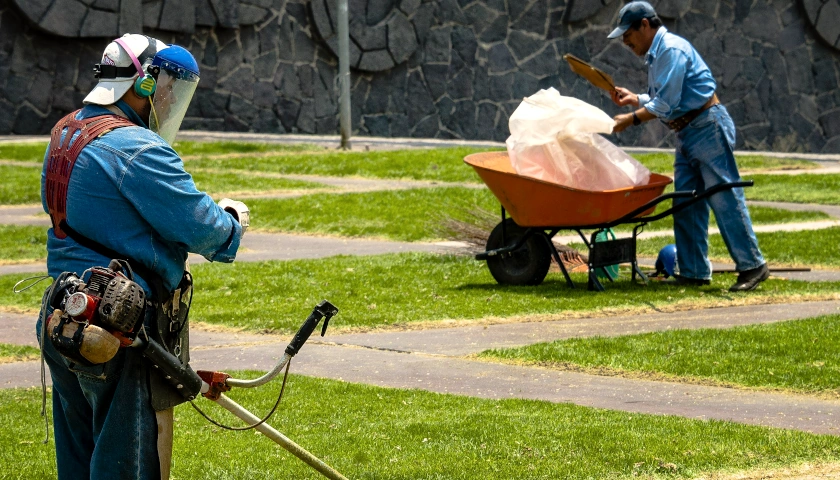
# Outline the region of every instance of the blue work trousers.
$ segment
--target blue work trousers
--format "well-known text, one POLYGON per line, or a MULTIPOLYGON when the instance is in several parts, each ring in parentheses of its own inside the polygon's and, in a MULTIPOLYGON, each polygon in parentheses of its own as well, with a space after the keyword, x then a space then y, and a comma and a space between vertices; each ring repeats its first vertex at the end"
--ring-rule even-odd
MULTIPOLYGON (((711 279, 712 270, 708 255, 709 208, 713 210, 722 237, 738 271, 743 271, 759 267, 765 262, 758 246, 742 188, 738 188, 718 193, 679 212, 674 214, 674 228, 676 241, 678 272, 680 276, 696 279, 711 279)), ((721 183, 741 181, 733 152, 735 141, 735 130, 734 125, 725 107, 719 104, 704 111, 687 126, 677 134, 675 165, 675 187, 676 191, 695 190, 699 192, 721 183)))
MULTIPOLYGON (((141 352, 130 348, 121 348, 115 357, 106 363, 89 367, 73 364, 56 351, 47 337, 43 344, 44 357, 49 369, 53 384, 52 407, 58 476, 59 480, 78 479, 160 479, 160 469, 157 450, 157 424, 154 410, 151 406, 147 370, 143 364, 141 352)), ((41 321, 37 325, 37 334, 40 342, 41 321)))

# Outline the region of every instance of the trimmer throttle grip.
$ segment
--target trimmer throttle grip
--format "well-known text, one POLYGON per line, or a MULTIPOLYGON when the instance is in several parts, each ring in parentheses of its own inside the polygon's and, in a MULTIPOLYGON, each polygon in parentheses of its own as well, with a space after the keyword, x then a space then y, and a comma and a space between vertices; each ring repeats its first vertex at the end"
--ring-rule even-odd
POLYGON ((308 339, 322 318, 324 318, 324 323, 322 329, 321 336, 324 336, 330 319, 338 313, 338 309, 326 300, 324 300, 315 306, 312 312, 305 321, 288 346, 286 347, 285 352, 291 356, 295 356, 308 339))
POLYGON ((155 369, 159 370, 164 378, 177 389, 180 394, 187 400, 193 400, 200 392, 202 384, 202 380, 194 370, 192 370, 188 364, 184 364, 176 357, 167 351, 156 341, 149 339, 147 344, 142 354, 149 359, 155 369))

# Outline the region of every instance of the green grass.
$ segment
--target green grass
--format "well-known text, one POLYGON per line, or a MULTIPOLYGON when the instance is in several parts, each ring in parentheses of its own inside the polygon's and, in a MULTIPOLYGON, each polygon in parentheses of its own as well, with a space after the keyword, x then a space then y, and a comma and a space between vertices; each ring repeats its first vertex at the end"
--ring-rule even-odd
MULTIPOLYGON (((291 439, 351 479, 405 479, 636 478, 689 478, 708 472, 742 470, 800 464, 807 461, 836 461, 840 453, 840 437, 720 422, 622 412, 529 400, 490 400, 412 390, 392 389, 291 375, 281 407, 270 423, 291 439)), ((324 478, 267 438, 252 432, 226 432, 212 426, 186 405, 177 408, 172 478, 324 478)), ((0 390, 0 417, 5 429, 0 457, 5 465, 15 465, 0 476, 7 479, 54 478, 54 443, 43 445, 39 389, 0 390)), ((268 412, 277 395, 276 387, 234 391, 228 395, 255 412, 268 412)), ((198 403, 215 417, 233 424, 236 419, 204 399, 198 403)))
POLYGON ((30 142, 26 143, 0 143, 0 160, 11 160, 33 162, 43 163, 44 158, 48 142, 30 142))
MULTIPOLYGON (((296 144, 292 145, 286 144, 250 142, 233 142, 229 141, 211 142, 177 141, 173 147, 178 154, 182 156, 207 155, 219 155, 241 153, 286 152, 293 152, 315 150, 320 150, 316 146, 308 144, 296 144)), ((0 160, 12 160, 34 162, 42 162, 46 151, 47 143, 34 142, 30 143, 0 143, 0 160)))
POLYGON ((334 152, 315 154, 249 157, 214 159, 209 158, 190 160, 187 167, 222 168, 290 174, 302 174, 336 176, 354 176, 367 177, 481 183, 471 167, 464 164, 463 159, 468 154, 489 150, 470 148, 448 148, 443 149, 355 152, 334 152))
POLYGON ((403 241, 427 241, 441 239, 443 220, 450 218, 465 220, 469 218, 469 211, 478 208, 491 211, 497 209, 497 202, 489 190, 458 187, 440 187, 434 188, 347 194, 318 194, 286 199, 252 199, 247 202, 252 214, 252 226, 260 230, 338 235, 352 237, 372 237, 403 241))
MULTIPOLYGON (((809 161, 801 160, 778 158, 755 155, 737 155, 736 160, 740 171, 763 170, 805 170, 818 168, 818 164, 809 161)), ((654 172, 673 176, 674 153, 650 153, 648 154, 635 154, 632 156, 654 172)))
MULTIPOLYGON (((439 240, 449 235, 443 227, 445 218, 468 222, 473 221, 469 212, 479 210, 494 212, 498 210, 498 202, 489 190, 460 187, 439 187, 435 188, 344 194, 318 194, 286 199, 252 199, 247 202, 252 212, 252 226, 258 230, 324 234, 354 237, 372 237, 403 241, 428 241, 439 240)), ((822 212, 795 212, 766 207, 750 207, 754 224, 774 224, 831 219, 829 215, 822 212)), ((669 216, 651 224, 647 230, 673 229, 673 217, 669 216)), ((480 226, 489 232, 498 220, 493 220, 494 224, 480 226)), ((625 226, 618 229, 629 231, 631 227, 625 226)))
POLYGON ((840 174, 802 174, 798 175, 753 175, 748 177, 755 181, 755 186, 745 189, 745 194, 749 200, 755 200, 834 205, 840 204, 840 174))
POLYGON ((481 357, 514 360, 532 364, 567 368, 571 365, 592 368, 605 367, 615 372, 659 373, 676 377, 687 377, 752 387, 766 387, 810 393, 840 390, 840 362, 837 355, 837 346, 840 342, 840 316, 833 315, 803 320, 721 329, 681 330, 605 338, 601 337, 572 339, 536 344, 518 348, 489 350, 481 353, 481 357))
POLYGON ((231 141, 211 142, 176 141, 173 148, 180 156, 211 155, 221 155, 241 153, 286 152, 294 152, 314 150, 321 150, 317 146, 309 144, 287 144, 252 142, 235 142, 231 141))
MULTIPOLYGON (((566 315, 640 311, 654 309, 693 308, 753 303, 832 298, 840 292, 840 282, 802 282, 770 279, 754 292, 735 295, 725 290, 735 278, 731 275, 716 275, 712 286, 695 289, 675 288, 652 281, 647 287, 631 284, 625 271, 619 282, 606 286, 606 293, 587 292, 585 274, 573 274, 578 288, 569 289, 560 273, 550 273, 543 285, 532 287, 500 286, 493 280, 485 264, 471 258, 430 254, 406 253, 364 257, 339 256, 316 260, 305 260, 193 265, 196 292, 191 312, 192 320, 258 331, 269 330, 288 333, 297 329, 316 303, 326 298, 341 310, 332 325, 337 329, 400 326, 421 322, 438 322, 451 319, 469 320, 520 316, 554 318, 566 315)), ((46 283, 20 294, 12 294, 13 283, 32 274, 0 275, 0 305, 21 310, 38 310, 46 283)))
POLYGON ((216 197, 222 194, 233 196, 244 193, 254 193, 276 191, 322 189, 333 188, 320 183, 280 178, 274 178, 257 175, 253 175, 243 172, 212 172, 197 170, 193 170, 191 174, 198 189, 216 197))
MULTIPOLYGON (((771 265, 786 266, 835 268, 840 266, 840 226, 812 231, 757 233, 759 247, 765 258, 771 265)), ((666 245, 675 242, 672 235, 637 241, 637 251, 639 256, 656 256, 661 248, 666 245)), ((710 235, 709 250, 709 256, 712 260, 732 262, 720 235, 710 235)))
POLYGON ((40 349, 31 346, 15 345, 0 343, 0 364, 10 362, 24 361, 33 360, 39 358, 40 353, 40 349))
POLYGON ((41 169, 36 167, 0 165, 0 178, 4 179, 0 183, 0 205, 12 205, 40 203, 40 193, 41 169))
POLYGON ((42 260, 46 258, 47 227, 41 226, 36 226, 0 225, 0 238, 4 239, 0 243, 0 263, 32 261, 42 260))
MULTIPOLYGON (((821 211, 794 211, 762 206, 753 206, 748 207, 753 224, 758 225, 765 225, 804 222, 830 220, 835 218, 821 211)), ((669 230, 673 229, 673 216, 670 215, 651 223, 645 227, 646 231, 669 230)), ((662 202, 656 209, 654 214, 660 213, 671 207, 671 202, 662 202)), ((616 226, 615 230, 630 232, 634 224, 616 226)), ((712 212, 710 215, 710 227, 717 227, 716 220, 712 212)))

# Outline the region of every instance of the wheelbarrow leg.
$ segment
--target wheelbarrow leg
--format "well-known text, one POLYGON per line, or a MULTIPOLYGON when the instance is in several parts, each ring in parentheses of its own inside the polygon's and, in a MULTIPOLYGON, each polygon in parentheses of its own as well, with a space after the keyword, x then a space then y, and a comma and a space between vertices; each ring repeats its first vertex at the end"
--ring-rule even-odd
MULTIPOLYGON (((640 279, 644 285, 648 285, 648 277, 640 269, 638 265, 636 249, 634 247, 633 258, 631 273, 631 281, 635 282, 636 276, 638 274, 640 279)), ((634 246, 637 245, 637 241, 638 235, 643 230, 647 223, 641 223, 643 224, 636 225, 633 229, 633 240, 634 246)))
POLYGON ((552 256, 559 266, 569 287, 574 289, 575 287, 565 266, 561 259, 557 250, 553 243, 552 239, 556 234, 559 230, 556 229, 551 231, 551 233, 542 235, 547 242, 552 256))

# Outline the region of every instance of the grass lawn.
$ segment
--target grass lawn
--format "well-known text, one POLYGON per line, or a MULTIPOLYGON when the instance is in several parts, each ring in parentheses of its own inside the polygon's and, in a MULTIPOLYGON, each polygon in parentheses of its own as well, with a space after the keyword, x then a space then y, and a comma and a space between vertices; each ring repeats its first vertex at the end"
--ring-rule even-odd
POLYGON ((41 260, 46 260, 46 251, 47 231, 48 227, 28 225, 0 225, 0 236, 3 240, 0 244, 0 264, 17 263, 41 260))
MULTIPOLYGON (((283 144, 277 143, 243 142, 225 141, 213 142, 176 141, 173 148, 180 156, 203 156, 256 153, 273 152, 287 152, 318 151, 323 149, 314 145, 306 144, 283 144)), ((0 158, 2 158, 2 150, 0 150, 0 158)))
MULTIPOLYGON (((771 265, 780 266, 791 266, 819 268, 837 268, 840 264, 840 226, 811 231, 757 233, 758 242, 764 256, 771 265)), ((639 256, 656 256, 661 248, 666 245, 674 242, 673 236, 639 240, 637 244, 637 251, 639 256)), ((720 235, 710 235, 709 257, 713 260, 731 262, 728 252, 720 235)))
MULTIPOLYGON (((779 158, 756 155, 737 155, 736 159, 740 172, 746 172, 760 170, 805 170, 818 168, 818 164, 809 161, 801 160, 779 158)), ((642 163, 652 171, 673 177, 674 153, 650 153, 648 154, 635 154, 632 156, 642 163)))
POLYGON ((393 151, 341 152, 332 151, 328 153, 293 155, 226 158, 222 159, 206 158, 187 161, 187 170, 194 167, 207 168, 222 168, 290 174, 301 174, 335 176, 354 176, 380 178, 388 178, 480 183, 480 180, 472 168, 463 163, 463 158, 469 154, 489 150, 470 148, 448 148, 444 149, 426 149, 393 151))
POLYGON ((40 204, 40 191, 41 169, 37 167, 0 165, 0 176, 3 180, 0 183, 0 205, 40 204))
MULTIPOLYGON (((469 212, 479 209, 488 212, 498 211, 498 202, 489 190, 460 187, 439 187, 435 188, 344 194, 318 194, 286 199, 251 199, 247 201, 252 213, 252 225, 256 230, 323 234, 356 237, 372 237, 403 241, 431 241, 450 238, 443 227, 444 219, 472 221, 469 212)), ((765 207, 750 207, 754 224, 772 224, 831 219, 824 212, 795 212, 765 207)), ((647 230, 673 229, 673 218, 669 216, 651 224, 647 230)), ((492 223, 482 227, 489 231, 499 222, 496 218, 492 223)), ((629 226, 619 230, 629 230, 629 226)))
POLYGON ((840 174, 802 174, 798 175, 753 175, 748 178, 755 179, 755 186, 744 190, 748 200, 755 200, 834 205, 840 204, 840 174))
POLYGON ((0 343, 0 364, 13 362, 33 360, 38 359, 40 355, 40 350, 37 348, 29 346, 15 345, 0 343))
MULTIPOLYGON (((527 400, 489 400, 412 390, 390 389, 291 375, 281 407, 270 423, 284 434, 351 479, 428 479, 613 478, 687 478, 709 472, 741 470, 799 464, 808 461, 836 461, 840 454, 840 438, 716 421, 703 421, 667 416, 654 416, 527 400)), ((210 425, 188 405, 177 407, 172 478, 324 478, 264 436, 249 432, 227 432, 210 425)), ((2 436, 0 460, 16 468, 6 471, 3 478, 54 478, 54 444, 42 445, 43 423, 39 416, 40 393, 38 389, 0 390, 0 418, 8 435, 2 436)), ((268 412, 280 387, 233 391, 230 396, 254 412, 268 412)), ((215 417, 233 424, 237 420, 203 399, 198 403, 215 417)))
POLYGON ((628 372, 643 376, 680 378, 703 383, 719 383, 752 387, 766 387, 807 393, 840 392, 840 362, 837 356, 837 346, 840 342, 840 316, 833 315, 810 319, 723 329, 679 330, 605 338, 601 337, 563 340, 517 348, 484 351, 478 356, 565 369, 597 370, 601 374, 607 373, 620 374, 628 372))
MULTIPOLYGON (((316 260, 279 261, 233 264, 201 264, 193 266, 196 293, 191 312, 192 320, 256 331, 277 331, 285 334, 295 331, 314 305, 322 299, 330 300, 341 310, 334 323, 336 329, 363 329, 439 323, 449 320, 473 320, 526 316, 531 319, 561 318, 571 316, 648 311, 652 309, 670 310, 755 303, 802 301, 840 297, 840 283, 822 282, 802 282, 770 279, 754 292, 736 295, 726 291, 735 277, 731 275, 717 275, 711 286, 695 289, 674 288, 654 281, 647 287, 631 284, 627 275, 601 293, 586 291, 584 274, 573 274, 578 288, 568 289, 560 273, 551 273, 542 285, 534 287, 499 286, 491 277, 485 263, 471 258, 430 254, 408 253, 365 257, 339 256, 316 260)), ((0 276, 0 304, 7 309, 35 311, 40 307, 40 296, 46 285, 16 295, 10 290, 16 281, 32 275, 16 274, 0 276)))
MULTIPOLYGON (((178 154, 182 156, 211 155, 258 153, 273 151, 284 152, 293 152, 319 150, 317 146, 306 144, 298 144, 294 145, 271 143, 247 142, 233 142, 229 141, 215 142, 176 141, 173 147, 178 154)), ((27 142, 25 143, 6 143, 0 144, 0 160, 15 160, 31 162, 42 162, 44 157, 48 142, 27 142)))
POLYGON ((319 189, 331 189, 332 187, 319 183, 260 175, 255 175, 243 172, 210 171, 198 170, 192 170, 191 174, 198 189, 211 195, 217 200, 225 196, 233 197, 244 194, 319 189))

